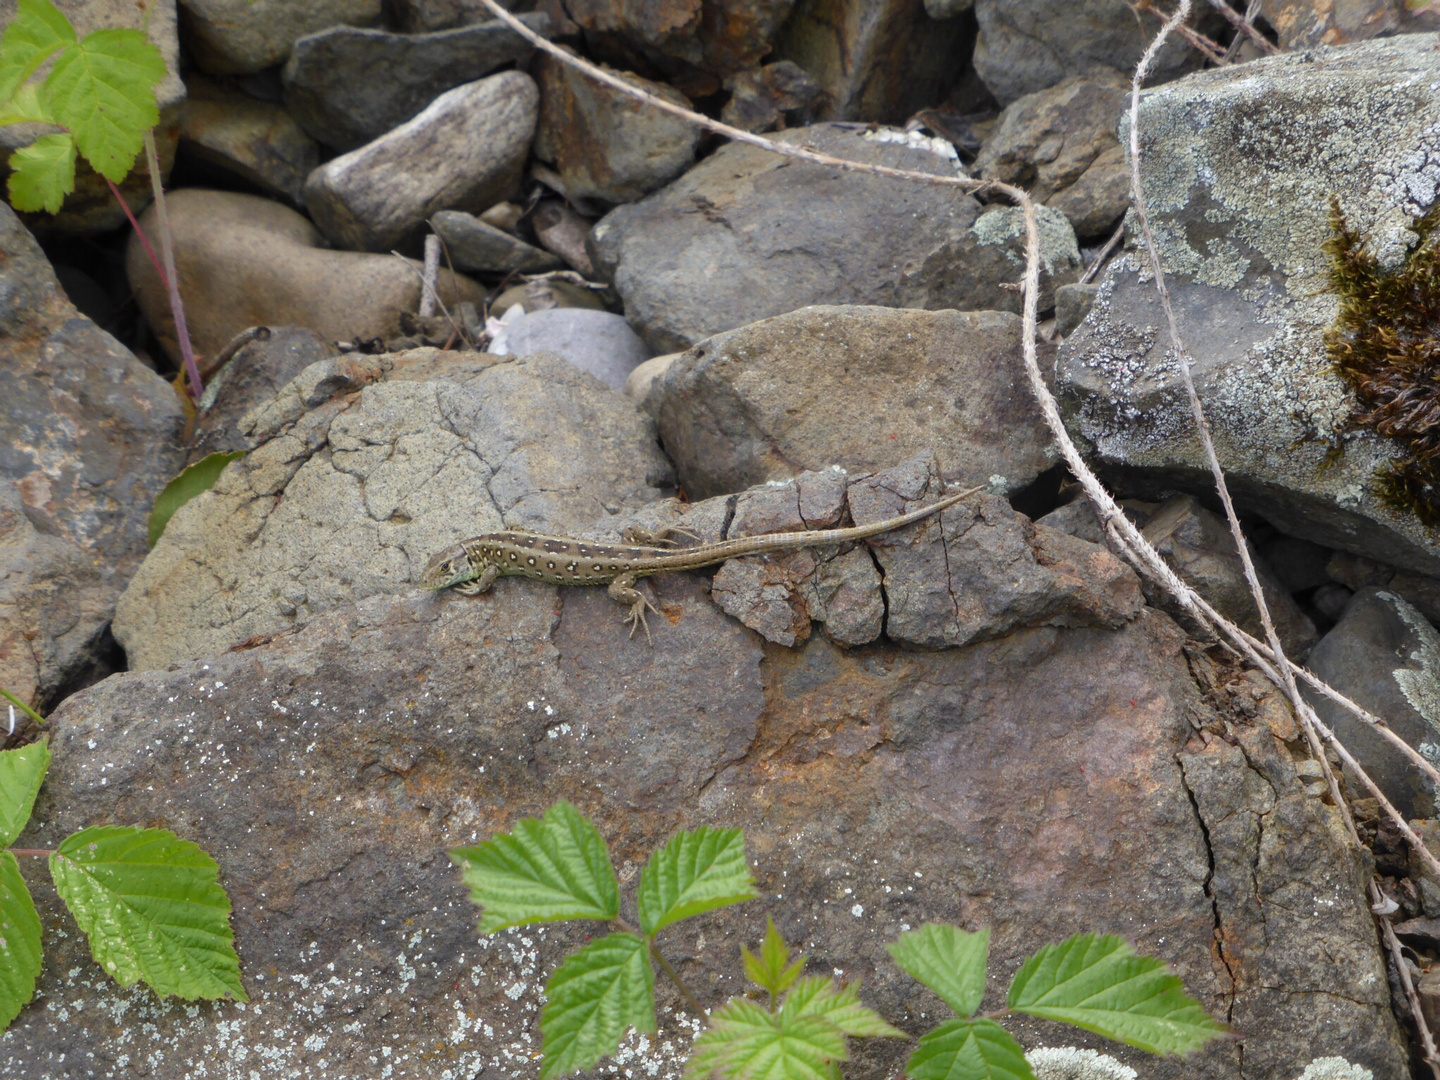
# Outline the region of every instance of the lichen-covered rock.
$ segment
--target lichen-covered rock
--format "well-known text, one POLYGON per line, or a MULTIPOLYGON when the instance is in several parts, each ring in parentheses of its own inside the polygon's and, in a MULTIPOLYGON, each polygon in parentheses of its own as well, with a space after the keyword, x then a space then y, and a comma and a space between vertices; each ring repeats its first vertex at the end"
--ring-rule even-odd
MULTIPOLYGON (((1380 436, 1348 426, 1355 398, 1328 356, 1325 337, 1340 307, 1330 281, 1331 198, 1386 265, 1395 267, 1415 242, 1411 215, 1434 204, 1440 176, 1440 100, 1428 88, 1440 79, 1440 56, 1429 37, 1417 35, 1273 58, 1199 74, 1145 93, 1140 112, 1143 172, 1155 235, 1219 456, 1238 502, 1290 534, 1433 576, 1440 572, 1438 535, 1410 513, 1382 502, 1376 475, 1399 451, 1380 436)), ((1138 493, 1212 486, 1169 345, 1165 321, 1141 252, 1133 249, 1110 265, 1088 319, 1061 347, 1056 373, 1068 424, 1120 484, 1138 493)))
POLYGON ((122 598, 113 629, 135 669, 147 669, 214 654, 252 638, 292 629, 324 611, 412 583, 433 552, 456 540, 509 526, 563 534, 657 498, 670 470, 655 444, 652 426, 628 400, 557 357, 541 355, 515 360, 424 350, 381 357, 345 356, 313 365, 240 424, 257 449, 228 467, 214 488, 182 507, 122 598))
POLYGON ((646 403, 658 420, 663 441, 688 492, 701 498, 836 465, 856 473, 888 468, 928 451, 938 454, 946 481, 962 484, 998 484, 1010 492, 1024 487, 1055 462, 1050 436, 1025 383, 1020 358, 1020 319, 1002 312, 915 311, 863 306, 810 307, 715 336, 683 354, 653 383, 646 403))
MULTIPOLYGON (((1041 628, 954 650, 840 649, 817 635, 798 650, 765 645, 716 609, 693 574, 655 579, 660 610, 654 646, 625 638, 614 604, 598 589, 556 589, 509 578, 482 597, 407 593, 373 597, 322 615, 297 633, 170 671, 124 673, 68 699, 52 718, 54 763, 22 846, 51 847, 80 826, 142 822, 164 825, 212 853, 229 893, 249 1005, 161 1001, 142 988, 119 991, 97 965, 33 859, 24 867, 48 931, 39 1000, 0 1039, 0 1074, 16 1080, 55 1078, 73 1062, 145 1061, 157 1076, 183 1061, 206 1061, 216 1075, 341 1075, 416 1080, 494 1072, 535 1080, 543 982, 594 925, 538 927, 481 937, 466 889, 445 851, 482 841, 565 797, 595 819, 629 893, 647 855, 682 827, 742 827, 762 900, 707 914, 666 931, 660 946, 707 1007, 745 989, 738 946, 758 943, 768 914, 819 970, 863 983, 862 999, 913 1036, 937 1023, 935 997, 897 970, 884 945, 928 921, 991 929, 986 1010, 1001 1008, 1007 982, 1037 947, 1083 931, 1117 933, 1171 966, 1214 1017, 1231 1019, 1245 1040, 1221 1040, 1185 1060, 1155 1058, 1067 1027, 1064 1037, 1142 1070, 1146 1080, 1295 1079, 1314 1057, 1340 1054, 1391 1080, 1408 1071, 1367 898, 1362 854, 1347 847, 1335 810, 1305 791, 1291 756, 1300 736, 1282 702, 1264 685, 1237 680, 1245 698, 1206 700, 1173 622, 1150 609, 1117 630, 1041 628)), ((677 1080, 697 1019, 660 979, 661 1035, 626 1043, 626 1067, 659 1080, 677 1080)), ((857 1080, 898 1076, 911 1045, 876 1039, 846 1069, 857 1080)), ((1052 1041, 1054 1028, 1004 1020, 1027 1047, 1052 1041)))

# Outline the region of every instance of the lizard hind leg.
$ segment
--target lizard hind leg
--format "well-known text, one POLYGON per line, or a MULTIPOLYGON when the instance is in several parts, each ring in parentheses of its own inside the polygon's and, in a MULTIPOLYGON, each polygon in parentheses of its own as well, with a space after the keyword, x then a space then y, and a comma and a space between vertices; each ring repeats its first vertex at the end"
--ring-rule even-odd
POLYGON ((634 586, 637 579, 634 573, 622 573, 610 584, 607 591, 612 600, 629 608, 629 613, 623 621, 630 623, 630 635, 632 639, 637 627, 644 629, 648 645, 653 644, 646 617, 646 610, 659 614, 658 609, 638 590, 634 586))

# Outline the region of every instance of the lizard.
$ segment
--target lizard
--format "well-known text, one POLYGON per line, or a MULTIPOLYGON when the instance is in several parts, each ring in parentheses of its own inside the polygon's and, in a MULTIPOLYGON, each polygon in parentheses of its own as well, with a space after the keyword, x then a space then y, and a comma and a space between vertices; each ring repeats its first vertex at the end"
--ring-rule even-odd
POLYGON ((646 612, 660 613, 635 586, 638 579, 652 574, 697 569, 747 555, 861 540, 892 531, 941 511, 984 489, 981 485, 948 495, 933 503, 892 518, 860 526, 755 535, 678 549, 662 536, 683 530, 666 529, 657 535, 629 529, 624 545, 609 545, 519 530, 490 533, 455 543, 432 556, 419 579, 420 586, 437 591, 452 588, 465 595, 483 595, 500 576, 521 576, 556 585, 607 585, 610 598, 630 609, 626 618, 632 639, 640 627, 651 641, 646 612))

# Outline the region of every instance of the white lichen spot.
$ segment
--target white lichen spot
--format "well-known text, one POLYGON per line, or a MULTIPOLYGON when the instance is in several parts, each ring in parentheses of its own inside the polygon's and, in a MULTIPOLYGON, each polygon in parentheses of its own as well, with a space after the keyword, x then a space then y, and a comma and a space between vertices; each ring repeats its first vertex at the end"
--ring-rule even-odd
POLYGON ((1332 1056, 1314 1059, 1305 1069, 1297 1080, 1373 1080, 1373 1073, 1367 1068, 1349 1063, 1346 1059, 1332 1056))
POLYGON ((1136 1071, 1113 1058, 1093 1050, 1070 1047, 1040 1048, 1027 1052, 1025 1056, 1038 1080, 1138 1080, 1136 1071))

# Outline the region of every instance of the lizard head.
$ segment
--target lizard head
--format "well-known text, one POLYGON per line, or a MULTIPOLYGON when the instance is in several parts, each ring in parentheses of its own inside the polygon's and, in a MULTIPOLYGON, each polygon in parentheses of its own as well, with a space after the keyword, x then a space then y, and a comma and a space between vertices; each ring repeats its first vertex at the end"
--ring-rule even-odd
POLYGON ((479 576, 464 545, 454 544, 442 550, 432 557, 419 578, 419 584, 426 589, 440 590, 474 580, 479 576))

